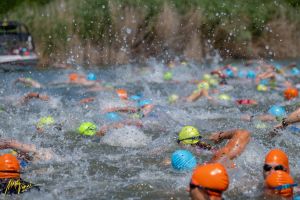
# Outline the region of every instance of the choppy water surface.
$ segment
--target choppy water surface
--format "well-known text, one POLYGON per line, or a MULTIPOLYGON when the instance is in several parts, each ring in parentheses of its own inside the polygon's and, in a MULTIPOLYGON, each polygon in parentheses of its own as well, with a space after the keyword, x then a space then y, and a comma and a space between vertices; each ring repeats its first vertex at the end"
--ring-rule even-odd
MULTIPOLYGON (((100 69, 86 69, 50 70, 0 73, 0 103, 1 107, 0 118, 0 133, 3 138, 15 138, 24 143, 32 143, 40 147, 51 148, 57 156, 51 161, 32 163, 24 171, 22 175, 25 180, 42 185, 42 192, 31 192, 23 194, 23 199, 188 199, 186 189, 192 172, 177 172, 170 167, 162 164, 163 160, 171 155, 174 150, 179 149, 175 138, 183 125, 192 125, 197 127, 204 136, 212 132, 226 129, 243 128, 252 131, 252 139, 246 150, 235 162, 238 167, 229 170, 231 183, 229 190, 225 194, 226 199, 263 199, 262 192, 262 168, 264 156, 269 149, 275 147, 282 147, 289 154, 292 174, 298 181, 300 176, 300 165, 299 161, 300 141, 299 134, 286 129, 280 136, 270 139, 266 135, 276 123, 267 123, 265 127, 257 126, 257 122, 244 122, 238 118, 243 114, 261 114, 266 113, 269 107, 275 103, 284 105, 289 113, 297 107, 298 99, 288 102, 284 101, 281 91, 270 91, 263 93, 258 93, 250 80, 229 80, 229 86, 220 87, 219 90, 236 98, 253 98, 259 101, 259 106, 238 106, 232 102, 221 102, 217 105, 204 99, 189 104, 180 100, 174 104, 168 104, 168 95, 175 94, 184 97, 190 94, 197 86, 186 82, 192 79, 200 79, 204 73, 212 69, 206 66, 187 64, 170 69, 158 63, 151 63, 144 65, 133 65, 100 69), (113 88, 126 88, 129 94, 143 93, 144 98, 152 99, 156 107, 152 115, 143 119, 144 128, 138 128, 129 126, 108 132, 104 137, 85 137, 77 134, 75 130, 81 122, 92 121, 100 127, 109 122, 103 118, 103 110, 111 106, 121 106, 125 103, 118 98, 113 89, 95 92, 89 92, 88 88, 60 83, 68 80, 68 74, 76 71, 83 74, 94 72, 102 83, 113 88), (52 115, 58 123, 63 123, 62 131, 49 126, 42 134, 36 131, 35 126, 40 117, 52 115), (19 105, 18 101, 28 92, 39 92, 50 96, 49 102, 33 100, 26 105, 19 105), (33 89, 20 84, 12 84, 18 77, 30 77, 45 85, 40 89, 33 89), (172 70, 174 79, 180 82, 163 82, 163 73, 172 70), (85 105, 79 104, 79 100, 86 97, 96 97, 96 101, 85 105)), ((201 163, 208 160, 211 153, 197 154, 197 161, 201 163)), ((245 68, 239 62, 237 66, 245 68)))

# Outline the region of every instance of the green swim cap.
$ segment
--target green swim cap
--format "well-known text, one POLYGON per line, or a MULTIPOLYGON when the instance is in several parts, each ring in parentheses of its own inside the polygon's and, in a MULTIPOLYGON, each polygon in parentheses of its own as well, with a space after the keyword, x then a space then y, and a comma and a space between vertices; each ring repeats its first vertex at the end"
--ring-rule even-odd
POLYGON ((53 117, 49 116, 45 117, 40 118, 39 122, 37 123, 37 127, 40 128, 45 127, 43 126, 51 125, 55 123, 55 119, 54 121, 53 117))
POLYGON ((202 81, 204 82, 199 83, 197 87, 198 87, 199 90, 205 89, 209 89, 210 86, 209 85, 206 81, 202 81))
POLYGON ((229 95, 225 94, 220 94, 218 97, 219 101, 220 100, 228 101, 232 99, 231 98, 229 95))
POLYGON ((208 80, 209 84, 210 85, 214 87, 216 87, 219 83, 217 79, 211 78, 212 79, 208 80))
POLYGON ((262 84, 258 84, 260 85, 257 85, 257 90, 260 91, 267 91, 268 89, 268 87, 262 84))
POLYGON ((179 134, 178 139, 179 142, 183 142, 183 144, 195 144, 199 142, 201 137, 200 133, 198 132, 197 128, 196 128, 192 126, 184 126, 181 130, 179 134))
POLYGON ((81 124, 78 129, 78 132, 83 135, 91 136, 95 135, 97 131, 97 127, 94 123, 90 122, 85 122, 81 123, 81 124))
POLYGON ((168 102, 171 103, 175 103, 178 99, 179 98, 178 95, 174 94, 170 95, 168 98, 168 102))
POLYGON ((172 80, 173 76, 172 72, 166 72, 163 77, 163 79, 167 81, 172 80))
POLYGON ((203 80, 208 81, 213 77, 209 74, 204 74, 203 76, 203 80))

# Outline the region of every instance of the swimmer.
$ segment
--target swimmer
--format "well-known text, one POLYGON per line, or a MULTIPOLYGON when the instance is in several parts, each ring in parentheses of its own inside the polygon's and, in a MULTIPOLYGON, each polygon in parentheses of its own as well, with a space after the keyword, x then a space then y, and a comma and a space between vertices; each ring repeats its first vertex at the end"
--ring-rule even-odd
POLYGON ((292 177, 289 173, 286 172, 281 170, 278 170, 271 173, 266 177, 265 182, 265 193, 270 196, 277 196, 282 197, 286 199, 291 199, 293 196, 294 187, 298 186, 296 185, 292 177))
POLYGON ((94 80, 90 80, 86 79, 86 77, 82 75, 80 75, 76 73, 73 73, 69 74, 69 81, 66 83, 70 84, 86 86, 101 86, 99 82, 99 81, 94 80))
POLYGON ((132 106, 116 107, 105 109, 104 112, 121 112, 134 114, 133 113, 139 114, 140 117, 144 117, 150 114, 152 110, 153 110, 155 106, 152 104, 151 100, 140 100, 137 107, 132 106))
POLYGON ((0 149, 11 149, 17 152, 17 157, 26 161, 27 162, 31 161, 44 160, 51 160, 54 154, 50 149, 40 148, 39 150, 35 145, 25 144, 21 143, 16 140, 10 139, 1 139, 0 142, 0 149))
POLYGON ((212 98, 213 97, 209 96, 209 87, 210 89, 209 83, 208 83, 205 81, 201 81, 198 85, 198 87, 192 94, 187 97, 186 96, 186 101, 189 102, 193 102, 197 100, 202 97, 206 97, 208 100, 212 100, 212 98))
POLYGON ((285 172, 290 173, 289 162, 289 161, 288 157, 286 153, 280 149, 273 149, 269 151, 265 158, 263 169, 263 175, 264 179, 273 172, 280 170, 285 172))
POLYGON ((94 123, 90 122, 82 122, 78 129, 78 132, 83 135, 90 136, 96 135, 97 136, 103 136, 111 129, 118 129, 122 128, 126 126, 131 126, 142 127, 142 122, 139 120, 124 120, 120 122, 116 122, 106 125, 102 126, 99 131, 97 131, 97 127, 94 123))
POLYGON ((235 102, 240 105, 257 105, 258 104, 256 100, 250 99, 237 99, 235 102))
POLYGON ((94 101, 95 99, 95 97, 87 97, 89 98, 85 98, 81 99, 79 103, 82 104, 86 104, 94 101))
POLYGON ((11 154, 4 154, 0 156, 0 181, 1 193, 5 194, 6 195, 18 194, 26 192, 32 190, 30 189, 35 189, 39 190, 39 188, 37 185, 24 181, 20 176, 20 166, 19 162, 16 157, 11 154))
POLYGON ((283 129, 292 124, 300 122, 300 108, 297 109, 285 118, 282 118, 281 123, 275 126, 275 130, 282 129, 283 129))
POLYGON ((47 101, 49 100, 49 96, 47 95, 41 95, 38 93, 32 92, 30 93, 29 93, 22 97, 22 99, 18 102, 22 105, 26 104, 30 101, 29 100, 36 98, 34 99, 39 99, 43 101, 47 101))
MULTIPOLYGON (((228 165, 234 159, 240 155, 245 149, 250 140, 250 132, 246 130, 240 129, 236 129, 234 130, 224 131, 213 133, 207 139, 217 144, 226 139, 229 140, 225 146, 218 149, 214 150, 214 154, 210 161, 208 161, 212 163, 219 162, 225 165, 228 165)), ((179 135, 178 140, 178 144, 191 145, 201 149, 207 149, 209 150, 213 148, 201 140, 201 136, 196 128, 191 126, 184 126, 179 135)))
POLYGON ((35 88, 42 88, 43 86, 43 85, 36 81, 30 78, 19 78, 13 83, 16 84, 19 82, 22 83, 27 86, 35 88))
POLYGON ((192 175, 189 187, 189 191, 191 199, 194 200, 222 200, 222 193, 227 190, 227 189, 229 185, 229 177, 227 173, 226 169, 222 164, 218 163, 211 163, 209 164, 199 165, 194 171, 192 175))

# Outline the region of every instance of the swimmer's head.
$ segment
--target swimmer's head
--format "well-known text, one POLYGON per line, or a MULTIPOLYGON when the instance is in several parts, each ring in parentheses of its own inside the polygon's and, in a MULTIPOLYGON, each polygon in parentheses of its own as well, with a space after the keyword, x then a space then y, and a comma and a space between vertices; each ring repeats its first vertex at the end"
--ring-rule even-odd
POLYGON ((124 99, 128 99, 128 94, 126 90, 124 89, 117 89, 116 92, 119 97, 119 98, 124 99))
POLYGON ((298 90, 295 88, 288 88, 284 90, 284 96, 286 100, 290 100, 294 98, 297 98, 298 96, 298 90))
POLYGON ((19 178, 20 176, 20 166, 19 162, 15 156, 11 154, 4 154, 0 156, 0 177, 1 179, 8 178, 19 178))
POLYGON ((195 156, 189 151, 187 150, 177 150, 172 154, 171 159, 171 163, 174 169, 179 170, 191 170, 195 168, 197 164, 195 156))
POLYGON ((72 73, 70 74, 69 75, 69 81, 77 81, 79 77, 80 76, 76 73, 72 73))
POLYGON ((142 96, 143 95, 137 94, 135 95, 130 96, 130 100, 137 101, 141 100, 142 96))
POLYGON ((256 74, 255 71, 249 70, 247 73, 247 78, 251 79, 255 79, 256 78, 256 74))
POLYGON ((295 67, 291 69, 291 74, 295 76, 299 75, 300 74, 300 70, 297 68, 295 67))
POLYGON ((204 74, 203 76, 203 80, 208 81, 213 77, 209 74, 204 74))
POLYGON ((176 94, 173 94, 168 97, 168 102, 171 103, 175 103, 179 98, 180 97, 176 94))
POLYGON ((50 116, 46 116, 48 117, 44 117, 40 118, 40 119, 36 126, 38 127, 36 128, 43 128, 45 126, 54 124, 55 122, 54 118, 50 116))
POLYGON ((87 80, 94 81, 98 80, 97 79, 96 75, 93 73, 89 73, 87 76, 87 80))
POLYGON ((118 113, 114 112, 110 112, 105 114, 105 118, 111 121, 115 121, 114 122, 122 120, 121 119, 121 117, 118 113))
POLYGON ((257 91, 263 92, 268 91, 268 87, 266 85, 262 84, 258 84, 257 87, 257 91))
POLYGON ((210 88, 209 83, 205 81, 202 81, 202 82, 198 84, 197 88, 200 90, 204 89, 207 90, 210 88))
POLYGON ((265 182, 266 188, 272 193, 285 197, 291 197, 293 194, 293 187, 297 185, 294 184, 294 181, 290 174, 284 171, 279 171, 281 170, 273 172, 266 178, 265 182))
POLYGON ((219 100, 228 101, 232 100, 231 99, 231 97, 227 94, 220 94, 218 97, 219 100))
POLYGON ((201 192, 206 193, 210 196, 220 197, 222 196, 222 192, 226 191, 229 185, 229 178, 227 172, 225 168, 222 164, 218 163, 211 163, 209 164, 199 165, 193 172, 190 184, 190 193, 193 200, 193 195, 196 195, 201 192))
POLYGON ((286 115, 286 111, 285 111, 284 107, 276 105, 273 105, 273 107, 272 105, 268 111, 269 114, 275 117, 281 118, 285 116, 286 115))
POLYGON ((195 144, 199 142, 201 138, 201 136, 199 132, 196 127, 190 126, 184 126, 179 133, 177 142, 179 143, 182 142, 184 144, 195 144))
POLYGON ((234 77, 234 72, 229 68, 228 68, 224 70, 224 75, 225 73, 226 77, 230 77, 230 78, 234 77))
POLYGON ((167 81, 172 80, 173 76, 172 72, 168 71, 170 72, 165 72, 163 77, 165 81, 167 81))
POLYGON ((83 135, 91 136, 95 135, 97 131, 97 127, 94 123, 90 122, 85 122, 81 123, 81 124, 78 129, 78 132, 83 135))
POLYGON ((142 108, 148 105, 151 105, 152 103, 153 102, 149 99, 145 99, 138 102, 138 107, 142 108))
POLYGON ((271 173, 272 171, 281 170, 288 172, 289 172, 289 161, 288 157, 286 153, 279 149, 271 149, 273 150, 269 151, 265 158, 264 167, 263 166, 264 173, 264 177, 265 177, 271 173))

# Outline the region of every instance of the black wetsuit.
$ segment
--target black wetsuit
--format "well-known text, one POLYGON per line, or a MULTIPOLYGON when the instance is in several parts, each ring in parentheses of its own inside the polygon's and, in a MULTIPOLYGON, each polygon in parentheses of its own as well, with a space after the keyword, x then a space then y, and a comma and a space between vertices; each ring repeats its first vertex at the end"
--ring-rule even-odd
POLYGON ((2 193, 11 195, 12 194, 18 194, 26 192, 32 189, 36 189, 39 190, 39 187, 31 183, 25 181, 21 179, 0 179, 1 194, 2 193))

